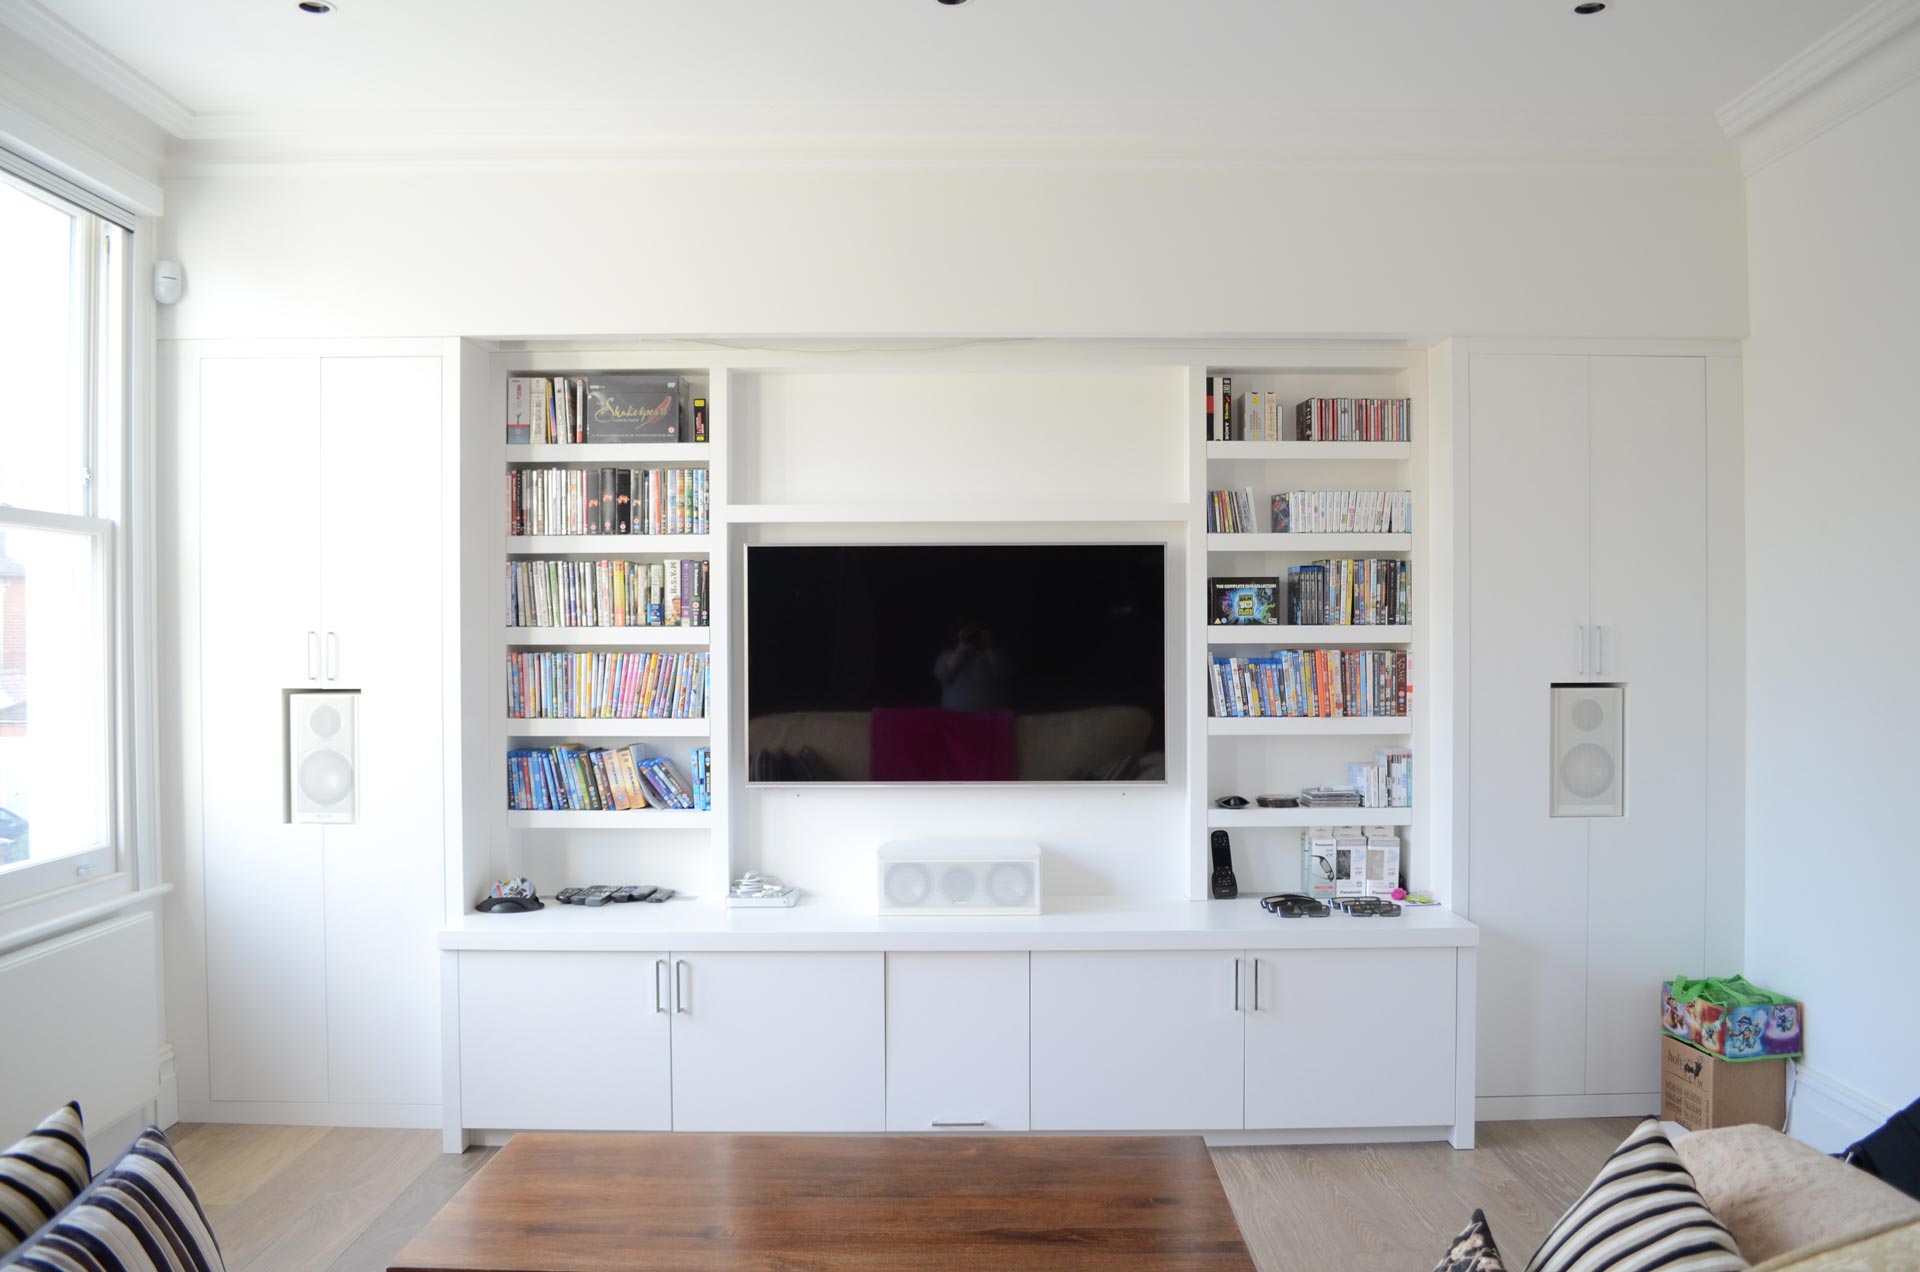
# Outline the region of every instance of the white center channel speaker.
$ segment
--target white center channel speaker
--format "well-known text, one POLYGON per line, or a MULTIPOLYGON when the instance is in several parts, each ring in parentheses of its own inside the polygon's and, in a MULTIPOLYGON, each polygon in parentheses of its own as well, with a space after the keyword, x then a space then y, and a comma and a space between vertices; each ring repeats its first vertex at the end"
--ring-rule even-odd
POLYGON ((357 692, 317 692, 288 694, 288 773, 291 820, 296 823, 349 823, 357 819, 357 692))
POLYGON ((1613 686, 1560 685, 1553 688, 1551 815, 1557 817, 1618 817, 1624 815, 1624 688, 1613 686))
POLYGON ((886 915, 1038 915, 1041 911, 1040 846, 1028 841, 959 840, 916 840, 885 843, 878 850, 878 910, 886 915))

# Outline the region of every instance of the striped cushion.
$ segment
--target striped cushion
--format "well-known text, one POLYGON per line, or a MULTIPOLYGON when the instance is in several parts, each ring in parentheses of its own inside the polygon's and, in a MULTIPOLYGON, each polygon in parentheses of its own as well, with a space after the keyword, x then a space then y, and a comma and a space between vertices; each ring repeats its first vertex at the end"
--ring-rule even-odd
POLYGON ((47 1117, 32 1133, 0 1155, 0 1255, 15 1247, 67 1206, 86 1185, 91 1175, 79 1104, 70 1103, 47 1117))
POLYGON ((120 1160, 102 1174, 58 1218, 0 1262, 0 1267, 28 1272, 225 1272, 225 1265, 207 1219, 166 1137, 156 1126, 143 1132, 120 1160))
POLYGON ((1560 1220, 1527 1266, 1527 1272, 1736 1272, 1749 1267, 1726 1228, 1711 1213, 1656 1118, 1642 1122, 1614 1152, 1586 1192, 1560 1220))

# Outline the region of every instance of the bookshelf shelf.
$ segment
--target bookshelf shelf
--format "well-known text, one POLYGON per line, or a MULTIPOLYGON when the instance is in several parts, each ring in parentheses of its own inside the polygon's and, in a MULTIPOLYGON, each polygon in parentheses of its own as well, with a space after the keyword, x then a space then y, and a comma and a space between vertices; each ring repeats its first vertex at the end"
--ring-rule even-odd
POLYGON ((1388 808, 1266 808, 1224 809, 1210 806, 1207 813, 1208 827, 1216 829, 1293 828, 1334 825, 1373 825, 1412 826, 1416 821, 1413 809, 1404 807, 1388 808))
POLYGON ((662 626, 629 626, 625 627, 506 627, 505 637, 508 648, 557 646, 601 648, 704 647, 710 643, 710 629, 706 627, 662 626))
POLYGON ((1390 462, 1407 461, 1412 458, 1412 444, 1407 442, 1209 441, 1206 445, 1206 457, 1211 460, 1248 459, 1282 461, 1363 461, 1390 462))
POLYGON ((707 555, 712 552, 714 536, 690 534, 676 535, 534 535, 506 536, 506 553, 511 556, 526 555, 660 556, 671 557, 707 555))
POLYGON ((509 718, 506 723, 506 733, 509 739, 542 737, 553 738, 609 738, 638 739, 676 737, 705 738, 712 729, 708 719, 580 718, 509 718))
POLYGON ((731 504, 726 519, 735 524, 949 524, 1006 522, 1187 523, 1191 510, 1187 504, 1129 500, 1082 502, 1048 500, 1028 502, 936 501, 908 504, 731 504))
POLYGON ((1413 625, 1281 625, 1209 626, 1205 628, 1207 645, 1214 647, 1241 646, 1321 646, 1360 647, 1412 644, 1415 638, 1413 625))
POLYGON ((1373 717, 1207 717, 1207 731, 1210 736, 1401 736, 1412 732, 1410 717, 1377 716, 1373 717))
POLYGON ((713 824, 712 813, 701 811, 649 809, 641 811, 508 811, 507 824, 510 829, 600 829, 632 832, 707 829, 713 824))
POLYGON ((1327 554, 1369 554, 1410 552, 1413 546, 1413 535, 1406 533, 1345 533, 1325 534, 1303 533, 1242 533, 1230 534, 1208 533, 1206 537, 1208 551, 1291 553, 1322 555, 1327 554))
POLYGON ((554 443, 508 444, 506 448, 508 464, 576 463, 641 464, 653 466, 675 466, 709 461, 712 449, 711 443, 683 443, 554 443))

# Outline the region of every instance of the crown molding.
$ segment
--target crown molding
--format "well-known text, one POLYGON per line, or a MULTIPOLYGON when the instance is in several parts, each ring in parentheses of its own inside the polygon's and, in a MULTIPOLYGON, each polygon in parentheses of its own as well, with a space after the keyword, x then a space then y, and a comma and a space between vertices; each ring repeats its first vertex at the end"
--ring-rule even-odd
POLYGON ((1876 0, 1722 107, 1715 115, 1725 136, 1738 147, 1743 169, 1751 175, 1920 77, 1920 0, 1876 0))
POLYGON ((7 28, 176 137, 187 135, 195 115, 186 105, 34 0, 0 0, 0 27, 7 28))

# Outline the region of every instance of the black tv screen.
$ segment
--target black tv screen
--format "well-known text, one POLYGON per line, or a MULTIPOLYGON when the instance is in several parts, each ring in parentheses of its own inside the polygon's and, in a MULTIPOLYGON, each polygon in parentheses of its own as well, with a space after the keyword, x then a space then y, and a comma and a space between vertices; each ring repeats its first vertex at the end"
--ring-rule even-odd
POLYGON ((749 546, 747 558, 747 750, 750 780, 758 782, 1020 782, 1159 781, 1165 778, 1164 545, 749 546))

